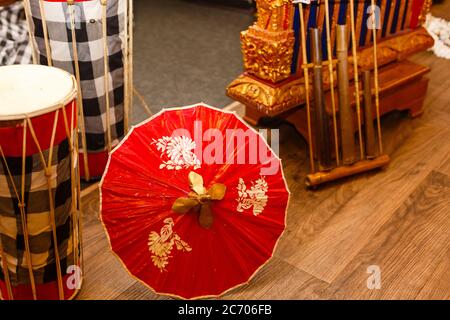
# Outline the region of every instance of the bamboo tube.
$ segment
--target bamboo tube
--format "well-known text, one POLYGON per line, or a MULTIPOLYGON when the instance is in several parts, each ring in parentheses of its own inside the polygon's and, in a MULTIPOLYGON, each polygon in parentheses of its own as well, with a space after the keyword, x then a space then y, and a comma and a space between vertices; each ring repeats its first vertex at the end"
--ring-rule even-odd
POLYGON ((337 71, 338 79, 339 105, 339 111, 341 135, 342 161, 344 165, 352 165, 356 160, 355 153, 356 155, 353 122, 353 115, 350 104, 349 89, 349 79, 348 56, 347 29, 346 25, 337 25, 336 30, 336 35, 337 43, 336 50, 338 61, 338 67, 337 71))
MULTIPOLYGON (((314 151, 312 136, 311 110, 310 98, 310 94, 309 71, 307 67, 303 67, 303 71, 304 75, 306 107, 307 119, 308 140, 310 160, 310 172, 315 174, 314 151)), ((306 30, 304 18, 303 4, 300 2, 299 7, 300 23, 301 33, 300 40, 301 38, 301 43, 302 57, 303 65, 307 64, 306 35, 306 30)))
POLYGON ((52 66, 53 65, 52 60, 52 56, 48 33, 47 24, 45 16, 45 11, 43 5, 43 0, 38 0, 39 4, 41 18, 42 24, 43 29, 44 39, 46 50, 47 60, 48 66, 52 66))
MULTIPOLYGON (((75 161, 77 165, 75 169, 76 188, 75 192, 77 200, 78 224, 78 232, 80 249, 80 257, 81 261, 80 261, 79 265, 81 268, 83 274, 85 269, 84 266, 84 254, 83 247, 84 249, 83 240, 83 216, 82 211, 81 190, 80 171, 79 158, 79 154, 80 153, 76 152, 74 156, 75 156, 75 161)), ((74 146, 77 151, 79 146, 79 138, 78 134, 74 134, 74 146)), ((75 112, 72 108, 72 129, 74 126, 73 122, 75 121, 75 112)))
POLYGON ((363 74, 363 83, 364 97, 365 133, 365 153, 367 159, 372 159, 376 158, 377 154, 376 138, 373 120, 372 103, 372 99, 371 80, 370 71, 366 70, 363 74))
POLYGON ((142 94, 138 92, 138 91, 134 86, 133 88, 133 92, 136 96, 140 102, 142 106, 148 115, 151 116, 153 115, 150 108, 146 102, 145 99, 142 94))
POLYGON ((330 170, 332 166, 331 141, 330 140, 331 135, 325 105, 322 72, 322 58, 321 41, 318 28, 313 28, 310 31, 311 33, 312 55, 314 64, 314 92, 315 114, 315 126, 317 153, 319 164, 319 170, 322 171, 330 170))
POLYGON ((130 85, 129 92, 130 92, 129 99, 130 99, 129 106, 129 118, 131 122, 132 120, 133 113, 134 107, 134 98, 133 94, 134 84, 134 23, 133 25, 134 19, 134 4, 133 0, 129 0, 129 39, 129 87, 130 85))
POLYGON ((21 198, 18 205, 20 210, 21 218, 21 222, 24 239, 26 260, 27 258, 28 269, 32 291, 33 299, 37 301, 37 295, 35 282, 30 249, 29 239, 27 222, 25 208, 25 187, 26 165, 26 157, 27 135, 27 120, 24 120, 23 125, 23 139, 22 162, 21 185, 21 198))
POLYGON ((28 33, 31 49, 32 47, 32 58, 33 64, 37 64, 38 63, 37 56, 37 51, 35 45, 34 39, 32 33, 31 13, 31 9, 30 5, 29 0, 24 0, 24 9, 26 20, 28 27, 28 33))
POLYGON ((326 31, 326 36, 328 64, 329 76, 330 82, 331 98, 333 125, 334 138, 336 161, 338 167, 340 164, 340 158, 338 136, 338 130, 336 112, 335 91, 334 82, 333 61, 332 57, 333 53, 331 47, 330 24, 329 4, 329 0, 325 0, 325 9, 326 31))
MULTIPOLYGON (((76 190, 75 173, 74 169, 76 164, 74 154, 75 153, 74 142, 72 135, 73 135, 73 118, 71 122, 71 128, 69 126, 66 109, 65 105, 62 109, 65 131, 66 129, 66 135, 69 142, 69 147, 71 163, 70 171, 71 181, 71 215, 73 238, 73 246, 74 250, 73 254, 75 266, 77 263, 77 240, 78 242, 77 234, 75 226, 76 226, 76 216, 77 212, 76 201, 76 190)), ((72 110, 75 106, 74 100, 71 106, 72 110)), ((72 112, 73 115, 73 109, 72 112)))
POLYGON ((351 166, 344 166, 336 168, 328 172, 320 172, 315 174, 311 174, 307 176, 306 180, 306 184, 308 187, 312 187, 320 185, 329 182, 337 180, 354 175, 368 171, 387 166, 389 164, 390 160, 389 156, 384 155, 379 157, 372 160, 365 160, 357 162, 351 166))
POLYGON ((357 44, 356 39, 355 25, 354 8, 354 0, 350 0, 350 14, 351 28, 352 50, 353 60, 354 76, 354 80, 356 100, 356 105, 358 128, 358 132, 360 155, 360 159, 364 159, 364 150, 362 133, 361 116, 361 106, 360 104, 361 100, 360 95, 360 91, 358 67, 357 44))
POLYGON ((88 181, 90 180, 89 164, 87 148, 87 144, 85 124, 84 117, 84 110, 82 93, 81 84, 81 80, 79 64, 77 44, 75 28, 75 24, 73 8, 74 0, 66 0, 69 7, 70 20, 72 41, 73 59, 74 57, 75 72, 77 84, 77 104, 79 115, 80 115, 79 126, 81 133, 82 145, 82 149, 84 164, 85 179, 88 181))
MULTIPOLYGON (((76 174, 77 184, 77 198, 79 217, 79 235, 80 246, 81 256, 81 263, 80 263, 83 274, 85 269, 84 264, 84 252, 83 247, 84 249, 83 236, 83 213, 81 209, 82 208, 81 191, 80 173, 79 166, 77 166, 76 174)), ((76 135, 75 140, 76 148, 78 148, 78 138, 76 135)))
POLYGON ((129 129, 130 124, 129 119, 129 114, 130 94, 134 93, 130 93, 129 74, 129 41, 128 26, 129 22, 128 15, 128 1, 124 1, 124 39, 125 37, 124 46, 124 56, 123 60, 124 66, 124 124, 125 134, 127 134, 129 129))
MULTIPOLYGON (((376 29, 374 24, 372 28, 373 32, 374 40, 373 45, 374 67, 374 75, 375 97, 375 103, 377 119, 378 138, 379 148, 379 154, 384 154, 382 138, 381 123, 380 105, 379 94, 379 80, 378 69, 377 50, 376 29)), ((372 7, 375 8, 375 1, 371 0, 372 7)))
MULTIPOLYGON (((74 210, 76 211, 77 217, 76 221, 77 225, 77 231, 74 235, 78 240, 76 250, 76 265, 81 267, 81 263, 80 259, 83 254, 82 249, 82 243, 81 220, 81 206, 79 201, 78 192, 78 188, 80 188, 79 171, 79 153, 74 151, 73 155, 74 163, 73 170, 74 187, 72 196, 75 200, 75 206, 74 210)), ((73 106, 72 111, 71 132, 73 132, 75 125, 74 125, 76 113, 73 106)), ((73 142, 73 146, 74 150, 78 150, 78 136, 79 135, 75 134, 72 140, 73 142)))
POLYGON ((112 148, 111 125, 110 115, 109 82, 109 78, 108 55, 108 46, 107 23, 107 0, 101 0, 102 10, 102 29, 103 39, 104 61, 104 86, 105 92, 106 114, 106 120, 107 142, 107 149, 110 153, 112 148))

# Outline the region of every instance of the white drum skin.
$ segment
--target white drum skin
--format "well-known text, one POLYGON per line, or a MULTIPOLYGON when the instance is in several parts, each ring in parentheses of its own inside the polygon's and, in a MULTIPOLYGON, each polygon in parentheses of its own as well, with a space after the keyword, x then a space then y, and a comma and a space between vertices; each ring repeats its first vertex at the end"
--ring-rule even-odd
POLYGON ((37 65, 14 65, 8 66, 0 67, 0 121, 13 120, 20 120, 37 116, 53 111, 74 99, 76 95, 76 83, 74 77, 63 70, 52 67, 37 65))
POLYGON ((78 285, 73 287, 66 284, 71 274, 68 267, 81 268, 81 241, 79 208, 78 152, 77 131, 78 117, 76 101, 77 89, 75 78, 64 70, 52 67, 37 65, 13 65, 0 68, 0 278, 0 300, 57 300, 72 299, 79 290, 78 285))

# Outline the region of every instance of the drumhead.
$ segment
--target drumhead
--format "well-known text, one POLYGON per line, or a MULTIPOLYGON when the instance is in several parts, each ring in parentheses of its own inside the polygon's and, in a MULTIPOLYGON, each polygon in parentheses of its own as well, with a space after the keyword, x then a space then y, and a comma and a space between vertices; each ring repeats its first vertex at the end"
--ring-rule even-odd
POLYGON ((67 104, 75 98, 76 94, 76 83, 73 76, 63 70, 52 67, 37 65, 14 65, 0 67, 0 121, 7 120, 20 120, 29 117, 39 116, 55 110, 62 106, 67 104))

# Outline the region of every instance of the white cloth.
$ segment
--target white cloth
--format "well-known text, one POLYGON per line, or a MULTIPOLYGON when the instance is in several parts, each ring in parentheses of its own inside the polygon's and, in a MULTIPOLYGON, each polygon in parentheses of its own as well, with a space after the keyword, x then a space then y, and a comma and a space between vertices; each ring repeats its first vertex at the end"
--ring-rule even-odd
POLYGON ((426 21, 425 27, 430 34, 433 38, 435 42, 434 46, 431 49, 436 56, 450 60, 450 22, 445 20, 441 18, 435 17, 428 13, 426 21))

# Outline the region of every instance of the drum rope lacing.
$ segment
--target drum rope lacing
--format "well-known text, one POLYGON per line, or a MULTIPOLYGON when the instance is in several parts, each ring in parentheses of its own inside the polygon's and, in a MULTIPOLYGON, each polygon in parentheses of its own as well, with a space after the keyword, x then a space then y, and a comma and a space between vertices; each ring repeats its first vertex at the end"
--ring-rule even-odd
POLYGON ((53 65, 52 56, 49 38, 48 33, 47 22, 45 16, 45 12, 43 4, 43 0, 38 0, 39 4, 40 13, 42 22, 42 26, 43 30, 45 44, 46 50, 47 60, 48 66, 52 66, 53 65))
POLYGON ((84 168, 87 182, 90 180, 90 176, 88 159, 87 148, 86 131, 84 119, 84 110, 82 93, 81 88, 81 80, 79 64, 77 44, 75 28, 74 6, 73 8, 74 1, 72 0, 67 1, 69 8, 70 20, 72 43, 72 47, 74 59, 75 72, 78 90, 77 91, 78 95, 77 102, 79 106, 79 111, 81 120, 79 125, 80 125, 83 152, 84 168))
MULTIPOLYGON (((70 145, 69 149, 71 156, 71 185, 72 191, 75 191, 75 170, 74 149, 74 143, 77 143, 77 136, 75 133, 75 141, 69 132, 74 132, 74 111, 75 105, 73 100, 71 104, 72 110, 72 119, 70 129, 67 116, 66 107, 63 105, 55 111, 55 116, 53 125, 49 150, 48 161, 45 160, 44 154, 40 145, 30 117, 26 117, 23 121, 23 137, 22 160, 22 167, 20 195, 12 174, 11 170, 8 165, 7 159, 0 144, 0 154, 10 180, 13 191, 18 201, 17 205, 20 210, 27 262, 33 299, 37 301, 37 292, 32 263, 28 229, 25 208, 25 169, 27 141, 27 130, 28 128, 39 154, 40 160, 44 168, 44 174, 47 179, 49 199, 51 226, 54 245, 55 262, 57 271, 59 299, 64 300, 64 292, 62 276, 61 263, 59 252, 56 229, 55 208, 52 186, 52 165, 54 145, 58 124, 60 108, 62 111, 63 119, 66 135, 70 145)), ((9 297, 12 301, 14 299, 13 294, 7 259, 0 240, 0 255, 2 259, 2 265, 9 297)), ((76 199, 72 195, 72 219, 75 220, 76 208, 76 199)), ((77 256, 78 244, 74 239, 74 255, 77 256)), ((78 184, 77 197, 80 206, 80 191, 78 184)), ((81 232, 81 224, 78 219, 80 227, 81 232)), ((83 240, 80 239, 80 245, 83 240)))
POLYGON ((29 117, 26 118, 26 120, 30 129, 30 132, 35 144, 38 149, 40 158, 42 164, 45 169, 45 175, 47 179, 49 199, 51 226, 53 232, 54 250, 55 258, 57 263, 56 263, 58 282, 58 288, 60 299, 63 300, 64 298, 64 292, 62 280, 62 274, 58 244, 56 230, 55 210, 55 206, 52 191, 52 181, 51 179, 52 175, 51 171, 53 155, 53 151, 54 143, 56 132, 59 116, 59 108, 55 113, 55 117, 52 131, 51 140, 49 148, 49 152, 48 161, 46 161, 42 150, 36 135, 31 121, 29 117))
MULTIPOLYGON (((20 198, 17 190, 18 190, 17 186, 16 186, 10 169, 7 163, 3 150, 0 145, 0 150, 4 164, 6 168, 18 202, 18 207, 20 211, 23 235, 24 235, 25 252, 27 260, 29 274, 33 297, 34 300, 37 300, 36 288, 33 269, 32 266, 31 254, 29 240, 28 229, 25 208, 25 161, 27 140, 26 136, 27 130, 27 122, 25 119, 23 122, 23 138, 22 161, 21 188, 21 194, 20 198)), ((8 273, 9 282, 6 286, 11 287, 11 283, 9 277, 9 271, 8 266, 4 272, 8 273)), ((12 290, 10 298, 13 299, 12 290)))
POLYGON ((110 111, 109 87, 109 79, 108 56, 108 47, 107 24, 107 0, 101 0, 102 10, 102 27, 103 39, 104 61, 104 81, 105 93, 106 109, 107 143, 108 152, 111 152, 112 146, 111 128, 110 111))

